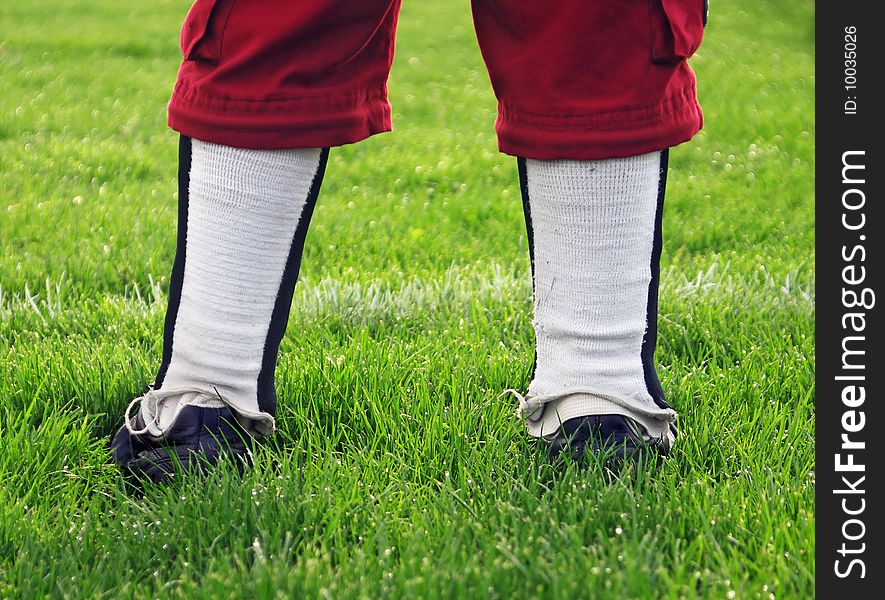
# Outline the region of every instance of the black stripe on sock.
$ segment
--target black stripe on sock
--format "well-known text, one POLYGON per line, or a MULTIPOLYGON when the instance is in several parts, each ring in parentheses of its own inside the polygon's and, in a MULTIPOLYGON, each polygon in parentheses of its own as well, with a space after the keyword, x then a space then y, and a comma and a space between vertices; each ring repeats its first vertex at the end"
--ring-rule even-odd
POLYGON ((649 393, 657 405, 662 408, 671 408, 666 400, 665 395, 656 371, 654 357, 657 339, 658 294, 660 275, 660 262, 662 251, 662 231, 663 209, 668 169, 669 150, 665 149, 661 153, 658 190, 654 229, 654 238, 650 264, 651 270, 651 279, 648 290, 646 322, 646 329, 641 350, 641 356, 646 386, 649 393))
POLYGON ((170 286, 164 326, 164 336, 162 361, 154 383, 154 389, 160 389, 165 378, 172 356, 174 330, 181 298, 182 286, 185 266, 189 193, 189 184, 191 167, 192 147, 191 138, 184 136, 180 136, 179 144, 178 171, 178 215, 176 251, 171 274, 170 286))
MULTIPOLYGON (((529 195, 528 181, 526 161, 525 157, 518 157, 517 162, 521 195, 524 214, 531 267, 533 298, 535 294, 535 266, 534 243, 534 237, 529 195)), ((531 372, 530 381, 534 378, 537 366, 537 344, 535 348, 531 372)))
POLYGON ((329 154, 329 148, 323 148, 320 154, 319 163, 301 216, 295 231, 280 286, 276 298, 264 346, 261 370, 258 377, 257 386, 259 411, 274 415, 276 407, 276 396, 274 384, 274 376, 280 344, 287 326, 292 299, 300 268, 302 255, 307 232, 321 187, 329 154))

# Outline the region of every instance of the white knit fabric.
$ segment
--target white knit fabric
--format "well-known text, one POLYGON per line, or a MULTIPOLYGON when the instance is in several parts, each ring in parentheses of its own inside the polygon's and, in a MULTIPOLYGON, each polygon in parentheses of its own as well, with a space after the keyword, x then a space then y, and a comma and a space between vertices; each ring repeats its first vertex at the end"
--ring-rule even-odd
POLYGON ((641 358, 641 349, 645 331, 661 154, 655 152, 634 157, 589 161, 560 160, 550 161, 526 160, 526 168, 535 259, 534 302, 537 355, 536 373, 527 393, 526 427, 533 437, 554 435, 562 422, 575 417, 599 414, 621 414, 635 419, 653 437, 672 442, 668 424, 676 418, 672 410, 659 408, 647 390, 641 358))
MULTIPOLYGON (((240 149, 193 140, 190 179, 184 275, 180 302, 174 328, 171 360, 161 388, 165 389, 196 390, 165 398, 158 410, 157 427, 161 432, 171 425, 183 405, 221 406, 214 390, 258 432, 266 435, 274 430, 274 417, 258 410, 257 383, 271 317, 294 236, 320 161, 320 149, 268 150, 240 149)), ((148 403, 142 403, 142 413, 146 421, 150 420, 148 403)))

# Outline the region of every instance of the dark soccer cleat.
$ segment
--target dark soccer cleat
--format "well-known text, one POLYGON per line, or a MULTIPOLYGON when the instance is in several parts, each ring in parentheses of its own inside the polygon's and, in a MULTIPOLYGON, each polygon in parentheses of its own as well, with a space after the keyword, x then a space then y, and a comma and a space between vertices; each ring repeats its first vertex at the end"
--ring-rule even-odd
MULTIPOLYGON (((649 434, 645 428, 632 418, 618 414, 604 414, 575 417, 558 424, 558 428, 553 434, 534 433, 529 426, 529 432, 547 442, 551 459, 564 455, 579 462, 587 452, 605 459, 623 459, 633 457, 644 450, 651 450, 659 456, 666 456, 678 433, 674 424, 669 422, 668 430, 660 438, 649 434)), ((519 401, 518 417, 526 419, 527 426, 530 422, 538 423, 546 405, 552 401, 579 393, 587 393, 620 403, 620 399, 589 388, 578 390, 568 390, 540 396, 527 397, 511 387, 498 395, 513 394, 519 401)))
POLYGON ((251 446, 254 438, 239 423, 234 412, 228 406, 214 407, 188 405, 181 407, 172 425, 158 435, 157 429, 146 423, 141 410, 131 417, 127 409, 124 425, 114 435, 111 444, 114 459, 125 475, 138 479, 147 479, 156 483, 171 482, 176 472, 192 472, 205 473, 223 457, 231 458, 241 472, 251 461, 251 446))
POLYGON ((563 422, 558 432, 548 440, 550 457, 554 459, 562 455, 579 463, 588 452, 601 458, 621 460, 633 458, 643 451, 654 451, 660 456, 666 455, 670 447, 667 440, 654 438, 645 433, 644 428, 631 418, 615 414, 576 417, 563 422))

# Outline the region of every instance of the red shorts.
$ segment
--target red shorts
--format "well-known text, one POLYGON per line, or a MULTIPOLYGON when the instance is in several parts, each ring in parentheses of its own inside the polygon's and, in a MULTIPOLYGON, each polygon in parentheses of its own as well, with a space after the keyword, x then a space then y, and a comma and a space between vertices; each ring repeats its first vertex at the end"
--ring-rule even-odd
MULTIPOLYGON (((536 159, 596 159, 629 156, 662 149, 689 140, 703 125, 694 74, 686 62, 702 41, 706 0, 473 0, 473 15, 478 40, 498 102, 496 129, 501 152, 536 159)), ((334 146, 351 143, 391 129, 391 109, 387 96, 387 81, 393 57, 395 32, 401 0, 313 0, 305 3, 286 0, 196 0, 186 19, 180 39, 184 58, 169 106, 169 126, 187 136, 224 145, 263 149, 334 146)))

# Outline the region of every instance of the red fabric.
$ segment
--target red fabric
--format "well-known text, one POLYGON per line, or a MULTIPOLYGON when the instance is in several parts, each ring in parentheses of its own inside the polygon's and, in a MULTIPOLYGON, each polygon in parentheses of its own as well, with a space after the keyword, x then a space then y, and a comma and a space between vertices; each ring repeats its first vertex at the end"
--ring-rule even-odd
MULTIPOLYGON (((537 159, 596 159, 641 154, 690 140, 703 123, 696 97, 694 75, 685 60, 697 49, 703 34, 703 0, 558 0, 554 2, 529 2, 522 0, 473 0, 473 13, 477 36, 500 107, 496 127, 502 152, 537 159)), ((386 94, 400 0, 315 0, 295 3, 290 0, 197 0, 188 14, 182 32, 183 61, 169 108, 169 126, 190 137, 227 145, 252 148, 321 147, 345 144, 391 129, 391 110, 386 94)))

